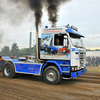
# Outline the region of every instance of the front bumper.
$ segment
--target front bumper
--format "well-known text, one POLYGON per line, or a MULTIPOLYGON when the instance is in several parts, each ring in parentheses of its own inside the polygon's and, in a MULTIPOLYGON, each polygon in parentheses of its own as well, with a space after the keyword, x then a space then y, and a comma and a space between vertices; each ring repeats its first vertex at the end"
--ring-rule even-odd
POLYGON ((77 77, 85 73, 86 73, 87 69, 85 68, 79 71, 73 72, 71 72, 71 76, 72 78, 77 77))

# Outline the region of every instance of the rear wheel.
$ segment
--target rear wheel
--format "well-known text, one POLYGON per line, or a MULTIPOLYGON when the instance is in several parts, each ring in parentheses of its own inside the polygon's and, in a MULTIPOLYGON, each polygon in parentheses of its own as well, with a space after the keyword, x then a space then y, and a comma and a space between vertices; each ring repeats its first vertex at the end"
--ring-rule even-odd
POLYGON ((17 77, 16 76, 15 70, 13 64, 9 62, 5 62, 4 66, 3 64, 3 70, 2 68, 3 74, 3 76, 9 78, 17 77))
POLYGON ((56 84, 60 82, 61 78, 59 71, 55 66, 50 66, 48 67, 44 70, 44 71, 43 75, 44 79, 46 82, 47 83, 52 84, 56 84))

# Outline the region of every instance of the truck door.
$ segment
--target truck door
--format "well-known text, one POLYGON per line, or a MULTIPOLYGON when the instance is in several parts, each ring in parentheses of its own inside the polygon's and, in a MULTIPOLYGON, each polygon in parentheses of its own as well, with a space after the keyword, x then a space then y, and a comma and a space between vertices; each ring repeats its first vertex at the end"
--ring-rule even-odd
POLYGON ((69 42, 67 34, 54 34, 54 45, 53 45, 56 49, 57 47, 57 54, 53 56, 53 59, 66 59, 66 58, 70 59, 70 53, 69 42))

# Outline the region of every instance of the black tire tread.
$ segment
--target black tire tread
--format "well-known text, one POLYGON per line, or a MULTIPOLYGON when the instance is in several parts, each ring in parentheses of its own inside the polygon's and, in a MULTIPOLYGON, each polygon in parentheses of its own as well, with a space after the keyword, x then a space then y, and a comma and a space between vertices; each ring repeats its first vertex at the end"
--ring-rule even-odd
POLYGON ((2 68, 3 76, 7 78, 13 78, 17 76, 16 72, 15 74, 15 69, 12 63, 10 62, 5 62, 2 68), (4 70, 7 65, 9 65, 11 69, 12 72, 11 73, 9 76, 5 75, 5 74, 4 70))
POLYGON ((59 83, 61 80, 61 76, 59 71, 57 67, 55 66, 49 66, 44 70, 43 77, 46 77, 44 76, 46 71, 50 68, 54 69, 55 70, 56 70, 58 77, 57 81, 55 83, 51 83, 46 80, 46 78, 43 79, 47 82, 45 83, 47 83, 55 85, 59 83))

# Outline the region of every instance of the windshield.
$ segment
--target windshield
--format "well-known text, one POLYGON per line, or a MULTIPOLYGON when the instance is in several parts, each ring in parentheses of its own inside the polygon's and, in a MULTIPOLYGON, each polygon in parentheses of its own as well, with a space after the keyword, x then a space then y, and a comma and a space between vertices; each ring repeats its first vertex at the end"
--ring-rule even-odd
POLYGON ((78 47, 79 47, 83 48, 84 46, 81 38, 72 38, 71 36, 71 41, 73 46, 78 47))

